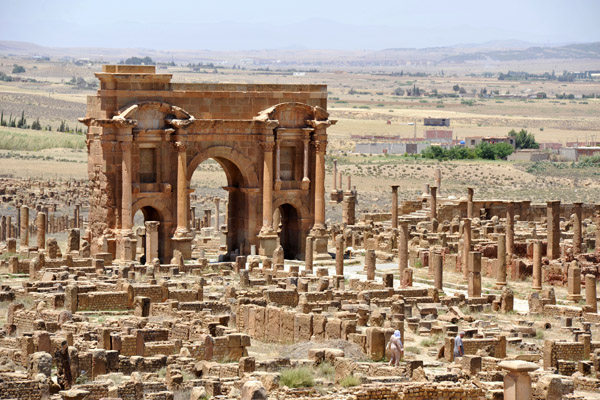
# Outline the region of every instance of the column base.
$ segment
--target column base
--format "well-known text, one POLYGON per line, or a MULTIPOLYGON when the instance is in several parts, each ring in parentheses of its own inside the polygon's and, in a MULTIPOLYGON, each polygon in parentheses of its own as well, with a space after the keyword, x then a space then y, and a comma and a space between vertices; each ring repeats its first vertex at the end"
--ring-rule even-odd
POLYGON ((332 260, 332 256, 328 252, 328 237, 325 227, 322 228, 313 228, 310 234, 314 239, 314 254, 313 261, 323 261, 332 260))
POLYGON ((308 190, 310 186, 310 179, 306 177, 305 176, 301 182, 300 186, 301 190, 308 190))
POLYGON ((568 294, 567 296, 567 300, 569 301, 576 302, 580 302, 578 301, 582 300, 582 295, 568 294))
POLYGON ((507 286, 507 282, 496 282, 495 285, 496 287, 500 287, 501 288, 507 286))
POLYGON ((259 243, 259 254, 261 257, 272 258, 274 250, 278 247, 278 234, 274 231, 269 231, 265 230, 258 235, 259 243))
POLYGON ((189 237, 178 237, 176 233, 171 239, 172 246, 172 250, 179 250, 181 253, 184 259, 190 259, 192 255, 192 242, 193 238, 188 236, 189 237))
POLYGON ((532 287, 532 290, 540 292, 541 290, 542 292, 542 288, 541 286, 539 287, 532 287))

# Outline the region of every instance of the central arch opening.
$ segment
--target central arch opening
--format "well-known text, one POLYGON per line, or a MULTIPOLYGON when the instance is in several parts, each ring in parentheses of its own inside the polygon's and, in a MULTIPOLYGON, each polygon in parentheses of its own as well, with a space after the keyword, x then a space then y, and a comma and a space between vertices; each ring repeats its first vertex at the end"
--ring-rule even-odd
POLYGON ((245 238, 246 224, 246 203, 245 195, 241 189, 243 185, 243 177, 241 171, 233 162, 221 157, 212 157, 201 161, 194 170, 190 182, 190 188, 194 190, 190 203, 195 209, 195 220, 190 221, 200 235, 201 241, 211 244, 205 247, 213 249, 218 245, 214 240, 218 240, 219 253, 231 259, 234 254, 247 254, 249 246, 245 238), (211 239, 207 240, 207 235, 211 235, 211 239))

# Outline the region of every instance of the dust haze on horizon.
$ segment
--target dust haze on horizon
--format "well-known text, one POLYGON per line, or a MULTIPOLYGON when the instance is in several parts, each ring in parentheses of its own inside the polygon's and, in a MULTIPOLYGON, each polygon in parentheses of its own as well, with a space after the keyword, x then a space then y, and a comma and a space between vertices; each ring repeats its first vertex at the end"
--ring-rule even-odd
POLYGON ((600 12, 600 2, 592 0, 503 1, 494 3, 468 0, 447 1, 337 1, 306 0, 301 2, 267 1, 248 2, 244 1, 216 2, 178 0, 167 3, 154 0, 128 2, 108 0, 102 2, 57 0, 52 2, 29 0, 3 3, 0 18, 0 40, 29 42, 50 47, 86 47, 211 50, 222 51, 262 49, 312 49, 377 50, 389 48, 425 48, 498 42, 507 46, 552 45, 578 42, 583 43, 600 41, 600 28, 596 20, 600 12))

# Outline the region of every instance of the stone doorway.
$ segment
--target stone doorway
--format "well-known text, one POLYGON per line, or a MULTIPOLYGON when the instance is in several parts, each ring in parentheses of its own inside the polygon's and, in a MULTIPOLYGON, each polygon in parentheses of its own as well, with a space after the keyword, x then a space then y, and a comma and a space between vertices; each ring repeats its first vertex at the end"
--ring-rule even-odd
POLYGON ((280 206, 278 209, 280 216, 280 229, 279 236, 280 244, 283 248, 284 252, 284 258, 293 260, 298 259, 302 252, 300 243, 301 235, 301 229, 298 212, 292 205, 286 203, 280 206))

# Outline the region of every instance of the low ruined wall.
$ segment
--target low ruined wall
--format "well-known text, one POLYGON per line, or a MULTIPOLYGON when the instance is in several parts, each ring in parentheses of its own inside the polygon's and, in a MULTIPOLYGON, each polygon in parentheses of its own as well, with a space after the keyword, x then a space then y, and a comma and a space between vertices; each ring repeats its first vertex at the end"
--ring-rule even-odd
POLYGON ((579 361, 585 359, 584 343, 576 342, 555 342, 547 339, 544 344, 543 353, 543 360, 544 368, 558 368, 558 360, 573 361, 579 361))
POLYGON ((35 400, 49 397, 49 389, 48 385, 42 384, 36 381, 30 380, 23 380, 2 376, 2 381, 0 381, 0 399, 23 400, 35 400))
POLYGON ((128 309, 128 292, 90 292, 88 293, 78 294, 77 305, 79 311, 95 311, 118 310, 124 310, 128 309))
POLYGON ((483 398, 485 394, 483 390, 474 386, 468 386, 456 384, 438 383, 425 382, 423 383, 396 383, 392 385, 363 385, 355 391, 356 400, 419 400, 426 399, 449 400, 469 400, 483 398))

